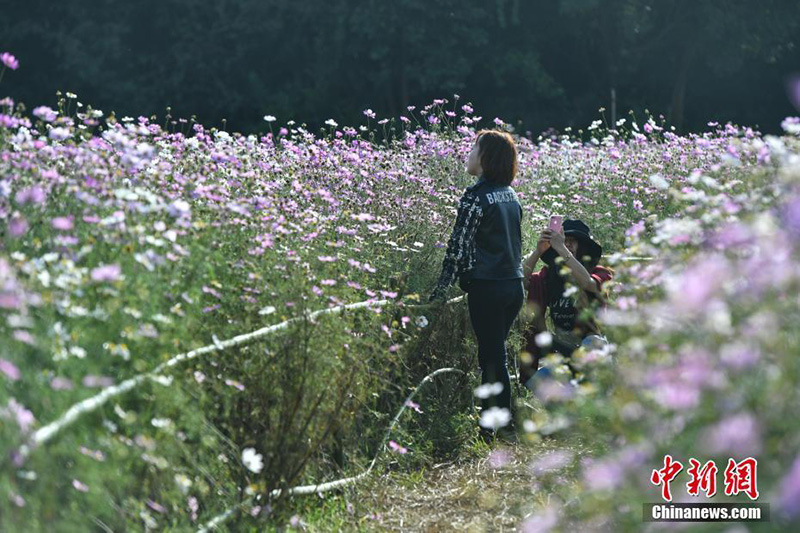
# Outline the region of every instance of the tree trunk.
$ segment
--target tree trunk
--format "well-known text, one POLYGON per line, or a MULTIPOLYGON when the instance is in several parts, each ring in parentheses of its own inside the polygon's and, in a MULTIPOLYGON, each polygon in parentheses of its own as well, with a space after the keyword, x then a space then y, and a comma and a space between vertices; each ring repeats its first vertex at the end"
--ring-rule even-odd
POLYGON ((685 108, 685 99, 686 89, 688 82, 688 75, 693 51, 693 47, 687 44, 681 57, 680 62, 673 86, 672 101, 669 123, 675 127, 676 131, 681 131, 683 127, 685 108))

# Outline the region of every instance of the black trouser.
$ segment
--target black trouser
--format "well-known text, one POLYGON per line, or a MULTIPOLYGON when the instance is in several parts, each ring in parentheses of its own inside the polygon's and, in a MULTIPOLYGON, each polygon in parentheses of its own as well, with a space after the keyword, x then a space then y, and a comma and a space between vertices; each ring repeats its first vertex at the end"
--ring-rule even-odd
POLYGON ((498 395, 482 400, 482 407, 486 409, 493 406, 510 409, 511 405, 511 391, 509 375, 506 367, 507 353, 505 343, 513 323, 523 304, 524 290, 521 279, 499 280, 485 280, 475 279, 469 284, 468 303, 471 323, 478 341, 478 354, 483 384, 499 382, 503 384, 503 391, 498 395))

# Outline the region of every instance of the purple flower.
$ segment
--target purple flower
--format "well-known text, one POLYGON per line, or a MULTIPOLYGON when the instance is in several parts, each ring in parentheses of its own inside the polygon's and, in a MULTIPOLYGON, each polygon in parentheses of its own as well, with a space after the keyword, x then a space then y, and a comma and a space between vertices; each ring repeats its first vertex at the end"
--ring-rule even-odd
POLYGON ((225 382, 226 385, 231 386, 241 391, 245 391, 245 387, 241 382, 234 380, 230 379, 226 379, 225 382))
POLYGON ((170 215, 175 218, 186 216, 190 214, 191 210, 189 203, 183 200, 177 200, 168 206, 168 211, 170 215))
POLYGON ((530 470, 535 475, 539 475, 564 468, 570 464, 574 458, 574 454, 570 452, 559 450, 554 450, 556 451, 549 452, 534 460, 530 465, 530 470))
POLYGON ((20 215, 15 215, 9 222, 9 234, 13 237, 17 238, 25 234, 28 230, 29 226, 27 221, 24 217, 20 215))
POLYGON ((535 394, 539 396, 543 402, 547 403, 556 401, 565 401, 571 399, 575 394, 575 389, 571 386, 560 383, 553 379, 546 380, 543 380, 535 386, 535 394))
POLYGON ((40 204, 44 202, 46 196, 44 191, 41 187, 35 186, 34 187, 23 189, 17 192, 15 199, 19 205, 24 205, 28 203, 40 204))
POLYGON ((50 385, 53 390, 73 390, 73 382, 67 378, 61 377, 56 377, 51 380, 50 385))
POLYGON ((12 492, 11 494, 10 492, 10 498, 15 505, 19 507, 23 507, 27 504, 26 503, 25 499, 21 496, 17 494, 12 492))
POLYGON ((20 299, 17 295, 10 292, 0 292, 0 308, 9 309, 16 309, 21 305, 20 299))
POLYGON ((558 525, 559 517, 559 510, 551 504, 541 512, 531 515, 522 522, 521 527, 521 531, 524 533, 547 533, 552 530, 558 525))
POLYGON ((221 300, 222 296, 217 290, 216 290, 210 287, 204 285, 201 290, 205 293, 210 294, 215 297, 221 300))
POLYGON ((5 53, 0 54, 0 61, 7 67, 12 70, 16 70, 19 66, 18 60, 11 54, 7 52, 3 52, 5 53))
POLYGON ((405 404, 405 406, 410 408, 418 412, 418 413, 422 413, 424 412, 420 409, 420 405, 410 400, 408 400, 405 404))
POLYGON ((121 275, 121 267, 117 264, 111 264, 109 265, 103 265, 92 269, 90 276, 93 281, 98 282, 114 282, 119 280, 121 275))
POLYGON ((760 427, 756 418, 751 413, 740 413, 724 419, 705 431, 703 446, 709 453, 717 455, 730 454, 741 456, 755 456, 761 452, 762 444, 760 427))
POLYGON ((783 218, 786 226, 790 233, 796 238, 800 238, 800 196, 796 196, 786 203, 783 209, 783 218))
POLYGON ((622 484, 624 473, 624 467, 616 461, 609 458, 598 460, 591 458, 584 460, 583 469, 583 480, 589 490, 593 491, 612 490, 618 487, 622 484))
POLYGON ((680 282, 670 288, 672 302, 680 310, 689 312, 701 310, 711 297, 719 288, 726 279, 730 268, 726 260, 719 256, 711 256, 689 266, 684 273, 680 282))
POLYGON ((191 519, 193 522, 197 520, 198 516, 199 505, 196 497, 190 497, 188 500, 188 506, 191 512, 191 519))
POLYGON ((33 115, 48 123, 56 120, 58 113, 49 107, 45 106, 38 106, 33 111, 33 115))
POLYGON ((660 385, 653 391, 655 398, 660 404, 669 409, 677 411, 691 409, 697 406, 700 400, 700 389, 693 385, 675 382, 672 383, 668 382, 660 385))
POLYGON ((88 375, 83 378, 82 382, 85 387, 103 388, 112 386, 114 382, 113 378, 105 376, 88 375))
POLYGON ((92 450, 81 445, 79 448, 80 453, 86 456, 101 462, 106 460, 106 456, 102 451, 98 451, 92 450))
POLYGON ((49 133, 50 138, 57 141, 61 141, 65 140, 70 137, 71 133, 69 129, 64 127, 56 127, 51 129, 49 133))
POLYGON ((781 512, 792 518, 800 515, 800 455, 798 455, 793 464, 790 471, 782 480, 779 488, 777 505, 781 512))
POLYGON ((400 454, 405 454, 408 450, 393 440, 389 440, 389 446, 393 452, 400 454))
POLYGON ((14 339, 32 346, 35 346, 35 340, 31 334, 27 331, 23 330, 15 330, 13 334, 14 339))
POLYGON ((73 219, 72 215, 67 217, 56 217, 51 220, 51 224, 54 229, 61 231, 71 231, 74 227, 73 219))
POLYGON ((0 409, 0 416, 7 418, 13 418, 19 426, 22 433, 27 433, 29 430, 35 419, 31 411, 27 409, 13 398, 10 398, 8 404, 5 408, 0 409))
POLYGON ((11 362, 4 359, 0 359, 0 371, 8 377, 12 381, 17 381, 21 375, 19 369, 11 362))
POLYGON ((146 502, 147 506, 154 510, 155 511, 161 513, 166 513, 166 509, 163 506, 156 502, 150 499, 149 498, 146 502))
POLYGON ((727 344, 721 347, 720 352, 720 358, 722 363, 731 368, 736 369, 741 369, 755 365, 760 359, 761 353, 759 348, 738 343, 736 344, 727 344))

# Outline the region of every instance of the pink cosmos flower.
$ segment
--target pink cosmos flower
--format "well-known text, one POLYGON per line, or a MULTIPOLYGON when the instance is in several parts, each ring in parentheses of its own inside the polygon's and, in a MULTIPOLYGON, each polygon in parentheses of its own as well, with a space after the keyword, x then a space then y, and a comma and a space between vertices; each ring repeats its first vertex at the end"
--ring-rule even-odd
POLYGON ((15 330, 13 334, 14 339, 29 345, 34 346, 35 344, 35 340, 31 334, 27 331, 23 330, 15 330))
POLYGON ((82 383, 85 387, 98 388, 103 388, 112 386, 114 383, 114 379, 110 377, 106 376, 87 375, 83 378, 82 383))
POLYGON ((25 234, 28 230, 29 226, 27 221, 24 217, 20 215, 15 215, 9 222, 9 234, 13 237, 17 238, 25 234))
POLYGON ((42 120, 49 123, 55 121, 57 117, 58 113, 47 106, 38 106, 33 111, 33 115, 42 120))
POLYGON ((19 66, 18 60, 11 54, 7 52, 3 52, 5 53, 0 54, 0 61, 7 67, 12 70, 16 70, 19 66))
POLYGON ((83 446, 80 446, 79 450, 81 454, 101 462, 105 461, 106 457, 103 452, 99 451, 92 450, 83 446))
POLYGON ((194 523, 198 517, 199 505, 196 497, 190 497, 188 500, 188 506, 191 512, 191 519, 194 523))
POLYGON ((50 385, 53 390, 72 390, 74 386, 72 381, 66 378, 62 377, 56 377, 51 380, 50 385))
POLYGON ((604 459, 598 460, 593 458, 589 458, 584 461, 583 470, 583 480, 589 490, 593 491, 612 490, 620 486, 623 480, 624 470, 622 466, 612 459, 604 459))
POLYGON ((422 413, 424 412, 420 409, 420 405, 410 400, 404 404, 408 407, 418 412, 418 413, 422 413))
POLYGON ((93 281, 98 282, 114 282, 119 280, 121 276, 121 268, 119 264, 111 264, 97 267, 92 270, 90 276, 93 281))
POLYGON ((56 217, 51 220, 51 224, 54 229, 61 231, 69 231, 74 228, 73 219, 72 215, 67 217, 56 217))
POLYGON ((525 519, 521 525, 521 531, 524 533, 547 533, 553 530, 558 524, 559 519, 558 510, 555 506, 550 505, 542 511, 532 515, 525 519))
POLYGON ((152 500, 148 499, 146 503, 148 507, 149 507, 155 511, 161 513, 166 513, 166 509, 163 506, 156 502, 152 500))
POLYGON ((11 362, 4 359, 0 359, 0 371, 8 377, 12 381, 17 381, 21 375, 19 369, 11 362))
POLYGON ((240 382, 235 380, 227 379, 226 378, 225 383, 226 385, 231 386, 241 391, 245 391, 245 386, 240 382))
POLYGON ((757 420, 751 413, 739 413, 722 420, 707 430, 703 439, 703 447, 711 454, 717 455, 730 454, 743 457, 748 456, 756 456, 762 451, 761 429, 757 420))
POLYGON ((400 454, 405 454, 408 450, 393 440, 389 440, 389 446, 393 452, 400 454))
POLYGON ((534 460, 530 465, 531 472, 535 475, 539 475, 558 470, 568 466, 572 461, 575 455, 570 452, 559 450, 554 450, 556 451, 549 452, 534 460))
POLYGON ((35 186, 18 191, 14 198, 19 205, 24 205, 28 203, 39 204, 44 202, 46 195, 43 189, 39 186, 35 186))
POLYGON ((0 417, 9 418, 13 418, 19 426, 22 433, 27 433, 29 430, 35 419, 31 411, 26 408, 21 404, 17 402, 14 398, 10 398, 8 403, 5 408, 0 409, 0 417))
POLYGON ((800 515, 800 454, 795 460, 790 470, 782 480, 778 492, 777 505, 781 512, 785 514, 790 518, 800 515))

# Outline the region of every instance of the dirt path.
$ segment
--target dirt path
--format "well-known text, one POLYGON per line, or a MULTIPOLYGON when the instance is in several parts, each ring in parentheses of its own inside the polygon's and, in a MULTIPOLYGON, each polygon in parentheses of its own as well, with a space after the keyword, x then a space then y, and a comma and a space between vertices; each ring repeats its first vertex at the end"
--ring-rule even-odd
POLYGON ((437 465, 428 470, 412 474, 390 474, 378 477, 360 492, 361 505, 372 509, 375 516, 370 524, 363 524, 368 531, 410 531, 429 532, 452 531, 481 532, 500 532, 521 531, 520 526, 524 519, 546 504, 546 496, 537 490, 530 468, 531 459, 546 450, 546 444, 539 449, 521 446, 498 445, 483 458, 457 463, 437 465))

